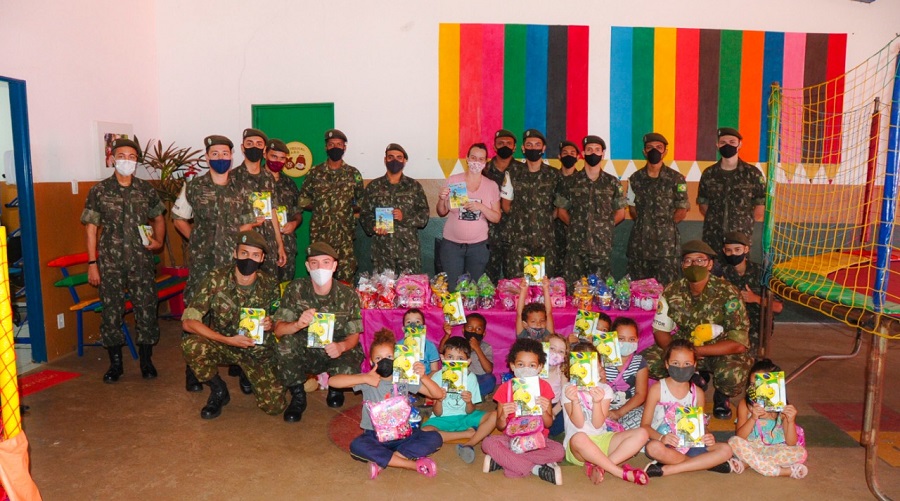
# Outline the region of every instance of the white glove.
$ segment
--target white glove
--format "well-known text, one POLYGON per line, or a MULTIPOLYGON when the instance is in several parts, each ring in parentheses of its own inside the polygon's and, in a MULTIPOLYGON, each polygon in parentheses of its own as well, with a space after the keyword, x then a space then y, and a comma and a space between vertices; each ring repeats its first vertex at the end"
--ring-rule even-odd
POLYGON ((669 317, 668 312, 669 306, 664 296, 660 296, 658 302, 658 306, 656 314, 654 317, 652 325, 654 330, 670 333, 674 330, 675 326, 674 321, 669 317))
POLYGON ((507 173, 506 171, 503 184, 500 190, 500 198, 507 200, 513 200, 514 196, 514 191, 508 171, 507 173))
POLYGON ((172 209, 173 214, 183 219, 191 219, 193 216, 193 211, 192 207, 188 202, 186 198, 186 181, 183 185, 178 197, 174 203, 172 209))

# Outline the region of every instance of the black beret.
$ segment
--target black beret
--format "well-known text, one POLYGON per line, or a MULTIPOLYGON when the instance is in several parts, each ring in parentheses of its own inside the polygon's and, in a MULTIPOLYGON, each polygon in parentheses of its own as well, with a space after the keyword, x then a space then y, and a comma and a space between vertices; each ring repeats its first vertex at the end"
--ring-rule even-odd
POLYGON ((408 156, 406 150, 400 145, 396 143, 391 143, 386 147, 385 152, 386 155, 388 151, 399 151, 403 154, 404 158, 408 160, 408 156))
POLYGON ((692 253, 700 253, 705 254, 711 258, 716 257, 716 252, 707 244, 701 240, 693 240, 683 243, 681 255, 683 256, 692 253))
POLYGON ((135 141, 131 139, 125 138, 118 138, 114 140, 112 146, 112 150, 114 153, 116 149, 120 147, 129 147, 134 148, 139 158, 142 156, 142 151, 139 144, 135 141))
POLYGON ((312 257, 324 255, 330 256, 334 259, 338 259, 337 254, 333 247, 327 243, 319 241, 311 243, 307 250, 307 257, 312 257))
POLYGON ((499 129, 495 134, 495 139, 501 138, 502 137, 506 137, 511 138, 515 141, 517 141, 517 137, 510 131, 505 129, 499 129))
POLYGON ((717 130, 717 137, 721 137, 727 135, 734 136, 741 140, 742 140, 742 136, 736 129, 728 127, 722 127, 717 130))
POLYGON ((341 131, 337 129, 331 129, 326 132, 324 137, 326 142, 330 139, 340 139, 347 143, 348 140, 345 134, 341 131))
POLYGON ((606 148, 606 144, 604 140, 598 136, 594 135, 589 135, 584 137, 582 143, 584 148, 589 144, 598 144, 602 147, 605 152, 606 148))
POLYGON ((733 232, 729 232, 724 235, 724 244, 739 244, 749 246, 751 245, 751 241, 744 232, 734 231, 733 232))
POLYGON ((253 230, 247 230, 238 233, 237 238, 238 245, 245 245, 255 247, 267 252, 267 247, 265 238, 257 232, 253 230))
POLYGON ((668 146, 668 142, 666 138, 661 134, 654 132, 644 134, 643 139, 644 146, 645 145, 650 142, 660 142, 667 146, 668 146))
POLYGON ((563 140, 562 142, 561 140, 559 147, 561 153, 563 148, 568 146, 573 147, 576 151, 577 154, 580 150, 578 146, 578 145, 571 141, 567 140, 563 140))
POLYGON ((282 152, 286 154, 290 154, 289 148, 287 146, 282 140, 278 139, 270 139, 267 144, 268 149, 282 152))
POLYGON ((258 129, 252 128, 244 129, 242 137, 244 138, 251 137, 261 137, 265 142, 269 141, 267 135, 258 129))
POLYGON ((536 129, 529 129, 524 132, 523 137, 523 142, 528 138, 533 138, 535 137, 541 139, 546 146, 546 139, 542 132, 536 129))
POLYGON ((207 151, 208 151, 211 146, 218 145, 225 145, 232 149, 233 149, 233 145, 232 141, 228 138, 224 136, 220 135, 209 135, 204 140, 204 145, 207 151))

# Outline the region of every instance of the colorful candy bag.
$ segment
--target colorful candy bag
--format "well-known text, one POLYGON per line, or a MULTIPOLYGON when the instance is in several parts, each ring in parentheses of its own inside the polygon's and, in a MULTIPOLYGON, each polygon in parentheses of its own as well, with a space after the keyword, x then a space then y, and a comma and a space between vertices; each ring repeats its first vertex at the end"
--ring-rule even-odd
POLYGON ((431 280, 430 285, 432 294, 431 295, 431 306, 442 307, 442 298, 449 293, 449 286, 446 273, 437 273, 431 280))
POLYGON ((562 308, 566 306, 567 297, 566 294, 566 283, 564 278, 557 277, 550 280, 550 297, 553 308, 562 308))
POLYGON ((584 310, 590 310, 592 305, 593 297, 593 293, 589 284, 587 277, 582 277, 579 281, 574 284, 573 289, 572 306, 577 309, 584 310))
POLYGON ((495 299, 496 289, 487 274, 483 274, 477 281, 478 293, 478 309, 492 309, 495 303, 495 299))
POLYGON ((423 273, 418 275, 402 275, 397 281, 395 288, 397 296, 396 301, 397 307, 405 309, 410 308, 422 308, 428 304, 430 293, 430 288, 428 276, 423 273))
POLYGON ((462 298, 465 311, 475 311, 478 307, 478 288, 476 282, 471 279, 470 275, 468 273, 461 275, 458 281, 456 291, 459 292, 462 298))
POLYGON ((365 402, 375 432, 379 442, 386 442, 406 438, 410 436, 412 432, 409 421, 411 409, 406 397, 399 395, 396 384, 393 387, 393 396, 377 403, 369 401, 365 402))
POLYGON ((360 305, 362 309, 372 309, 376 308, 377 302, 377 293, 375 285, 368 273, 361 273, 357 287, 357 291, 360 301, 360 305))
POLYGON ((498 281, 497 292, 497 296, 502 309, 508 311, 515 311, 522 280, 520 277, 515 279, 502 279, 498 281))
POLYGON ((385 270, 383 273, 377 276, 376 285, 375 285, 377 294, 376 299, 376 307, 379 309, 393 309, 395 306, 394 302, 396 295, 395 289, 396 277, 395 273, 391 270, 385 270))

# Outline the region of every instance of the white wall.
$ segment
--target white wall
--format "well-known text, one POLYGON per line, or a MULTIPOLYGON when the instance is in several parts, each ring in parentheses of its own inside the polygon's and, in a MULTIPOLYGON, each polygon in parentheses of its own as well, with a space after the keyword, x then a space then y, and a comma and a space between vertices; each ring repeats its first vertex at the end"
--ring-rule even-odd
POLYGON ((35 182, 46 182, 97 179, 96 148, 97 141, 92 132, 96 121, 130 123, 142 142, 158 134, 158 67, 156 59, 156 2, 150 1, 81 0, 76 2, 60 0, 0 0, 0 75, 25 80, 27 85, 32 157, 35 182))
POLYGON ((5 182, 11 184, 15 184, 15 173, 13 159, 14 145, 13 145, 11 116, 9 96, 9 88, 7 82, 0 82, 0 172, 4 177, 0 178, 5 182))

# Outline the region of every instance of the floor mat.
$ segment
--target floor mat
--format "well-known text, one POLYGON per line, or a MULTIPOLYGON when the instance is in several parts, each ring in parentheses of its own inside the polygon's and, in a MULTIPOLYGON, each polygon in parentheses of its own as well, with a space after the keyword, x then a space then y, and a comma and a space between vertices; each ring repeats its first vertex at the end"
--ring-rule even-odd
MULTIPOLYGON (((863 403, 815 403, 810 405, 831 423, 852 439, 854 445, 859 446, 860 430, 863 418, 863 403)), ((886 406, 882 406, 878 437, 878 456, 892 467, 900 467, 900 414, 886 406)), ((811 434, 807 432, 807 439, 810 439, 811 434)))
POLYGON ((330 420, 328 427, 328 436, 330 440, 334 445, 348 453, 350 449, 350 444, 352 440, 361 434, 360 424, 362 408, 361 403, 338 414, 330 420))
POLYGON ((47 369, 40 372, 19 378, 19 389, 20 397, 24 397, 38 392, 80 376, 81 374, 77 373, 52 370, 47 369))

